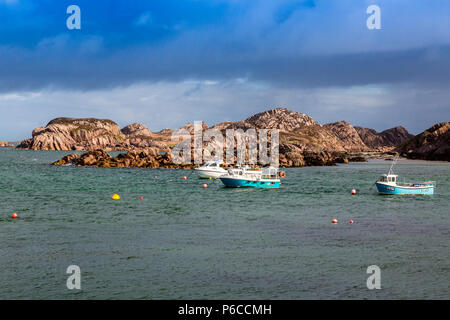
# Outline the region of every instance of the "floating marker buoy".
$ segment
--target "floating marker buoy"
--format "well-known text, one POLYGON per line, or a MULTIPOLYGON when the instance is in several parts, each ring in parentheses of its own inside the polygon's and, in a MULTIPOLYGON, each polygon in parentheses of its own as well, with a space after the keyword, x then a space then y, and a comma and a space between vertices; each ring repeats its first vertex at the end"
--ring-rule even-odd
POLYGON ((351 193, 352 195, 356 195, 356 190, 354 189, 352 189, 351 193))
POLYGON ((143 200, 143 197, 141 196, 138 198, 141 200, 143 200))
POLYGON ((338 220, 337 219, 333 219, 330 221, 334 224, 337 224, 338 222, 338 220))
POLYGON ((208 187, 207 184, 203 184, 203 188, 206 189, 208 187))
POLYGON ((159 178, 157 177, 159 176, 154 176, 155 179, 159 178))
POLYGON ((117 200, 121 199, 119 198, 121 197, 117 194, 114 194, 112 197, 112 199, 117 200))
POLYGON ((14 219, 18 218, 18 216, 15 212, 14 214, 13 212, 12 217, 14 219))
POLYGON ((349 223, 352 224, 355 222, 352 220, 350 220, 349 223))
POLYGON ((187 180, 187 177, 185 176, 183 176, 183 180, 187 180))
POLYGON ((212 180, 212 177, 209 177, 209 180, 212 180))

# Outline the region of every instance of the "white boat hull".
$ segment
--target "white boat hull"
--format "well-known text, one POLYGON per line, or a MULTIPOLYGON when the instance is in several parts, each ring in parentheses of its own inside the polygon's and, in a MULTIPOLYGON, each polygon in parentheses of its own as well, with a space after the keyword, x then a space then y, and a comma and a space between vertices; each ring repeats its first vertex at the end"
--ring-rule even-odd
POLYGON ((223 175, 227 174, 227 172, 226 170, 220 171, 214 170, 196 169, 195 170, 198 174, 199 178, 207 179, 212 178, 216 179, 223 175))

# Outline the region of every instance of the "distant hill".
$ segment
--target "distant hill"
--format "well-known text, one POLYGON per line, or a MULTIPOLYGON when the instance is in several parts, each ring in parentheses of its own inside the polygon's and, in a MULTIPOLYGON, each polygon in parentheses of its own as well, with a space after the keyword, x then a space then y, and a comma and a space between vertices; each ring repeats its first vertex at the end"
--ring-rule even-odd
POLYGON ((355 128, 346 121, 341 121, 333 123, 325 124, 324 127, 329 130, 333 132, 340 140, 347 151, 369 151, 370 149, 363 141, 355 128))
MULTIPOLYGON (((306 114, 295 112, 285 108, 274 108, 251 116, 244 120, 222 122, 211 127, 202 122, 202 131, 211 128, 219 130, 225 134, 227 129, 280 129, 280 166, 328 165, 362 157, 354 157, 355 153, 368 152, 384 152, 393 150, 406 140, 412 137, 403 127, 397 127, 378 133, 374 130, 360 127, 354 127, 346 121, 342 121, 322 125, 306 114)), ((120 129, 114 121, 106 119, 84 118, 80 119, 72 118, 57 118, 52 120, 44 127, 33 129, 32 138, 22 141, 18 148, 38 150, 131 150, 151 148, 158 150, 167 150, 174 146, 171 140, 172 129, 165 129, 155 133, 151 132, 145 125, 135 123, 120 129)), ((189 123, 182 127, 192 133, 193 125, 189 123)), ((145 161, 139 164, 145 166, 145 161)), ((156 163, 153 158, 152 165, 156 163)), ((165 164, 169 159, 165 158, 165 164)))
POLYGON ((374 150, 378 150, 383 151, 391 150, 399 146, 406 141, 415 136, 411 134, 403 127, 399 126, 386 130, 379 133, 373 129, 361 127, 356 126, 355 129, 358 133, 365 145, 370 148, 374 150))

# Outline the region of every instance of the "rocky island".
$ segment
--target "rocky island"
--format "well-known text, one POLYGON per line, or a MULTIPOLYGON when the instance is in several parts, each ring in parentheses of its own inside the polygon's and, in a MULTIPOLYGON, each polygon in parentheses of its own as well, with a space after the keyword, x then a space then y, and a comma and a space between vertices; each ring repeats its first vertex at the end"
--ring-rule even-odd
POLYGON ((15 146, 11 144, 7 141, 0 141, 0 147, 15 147, 15 146))
POLYGON ((32 138, 23 141, 16 147, 20 149, 43 150, 94 150, 98 149, 109 150, 127 150, 135 147, 140 148, 154 147, 163 148, 166 146, 158 142, 159 135, 153 135, 146 126, 139 124, 132 124, 120 129, 118 125, 113 121, 105 119, 85 118, 76 119, 72 118, 57 118, 52 120, 44 127, 34 129, 32 133, 32 138))
MULTIPOLYGON (((449 123, 438 124, 421 134, 415 137, 402 127, 391 128, 379 133, 372 129, 360 127, 353 127, 350 123, 343 121, 321 125, 310 116, 283 108, 275 108, 251 116, 244 120, 223 122, 210 127, 202 122, 202 131, 212 128, 224 132, 228 129, 279 129, 279 158, 281 167, 298 167, 316 165, 332 165, 354 161, 366 161, 366 157, 376 157, 382 155, 392 155, 399 151, 409 158, 435 159, 444 160, 449 159, 449 123)), ((56 118, 43 127, 33 130, 32 137, 21 142, 17 148, 37 150, 64 150, 89 151, 81 155, 77 153, 69 155, 55 162, 54 165, 96 166, 103 167, 193 168, 194 165, 177 165, 173 163, 170 151, 176 144, 171 141, 172 129, 165 129, 158 132, 152 132, 144 125, 135 123, 120 129, 116 123, 110 120, 89 118, 80 119, 70 118, 56 118), (107 151, 119 150, 127 152, 113 158, 107 151)), ((183 128, 193 133, 193 124, 188 123, 183 128)))

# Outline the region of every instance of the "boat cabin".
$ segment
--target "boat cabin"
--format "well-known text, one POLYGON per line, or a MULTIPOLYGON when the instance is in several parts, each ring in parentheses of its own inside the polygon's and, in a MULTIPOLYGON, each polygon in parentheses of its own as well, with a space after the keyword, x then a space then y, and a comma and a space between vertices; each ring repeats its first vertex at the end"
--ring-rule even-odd
POLYGON ((237 175, 241 176, 244 175, 244 169, 242 168, 232 168, 227 170, 229 175, 237 175))
POLYGON ((398 175, 390 174, 382 174, 379 179, 378 182, 382 182, 396 184, 398 175))
POLYGON ((269 178, 276 179, 277 177, 278 169, 274 167, 270 166, 271 167, 263 168, 262 171, 262 176, 265 178, 269 178))
POLYGON ((215 168, 220 167, 220 165, 224 162, 220 161, 209 161, 205 163, 203 167, 206 168, 206 167, 211 168, 215 168))

